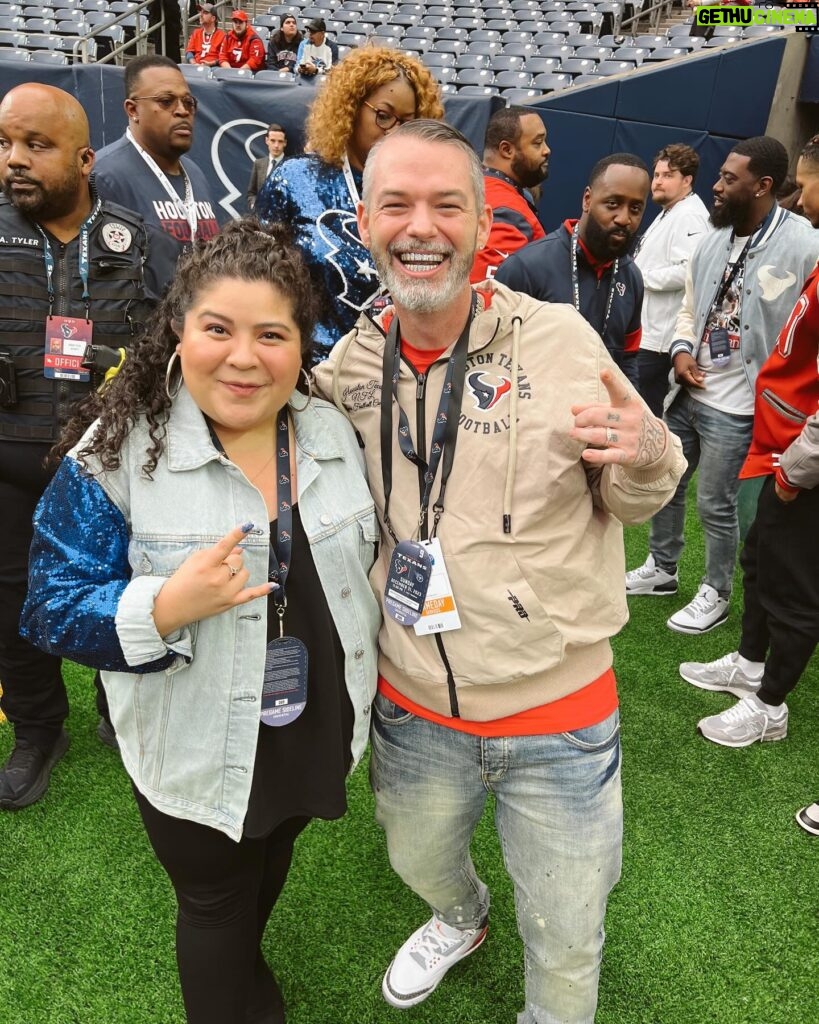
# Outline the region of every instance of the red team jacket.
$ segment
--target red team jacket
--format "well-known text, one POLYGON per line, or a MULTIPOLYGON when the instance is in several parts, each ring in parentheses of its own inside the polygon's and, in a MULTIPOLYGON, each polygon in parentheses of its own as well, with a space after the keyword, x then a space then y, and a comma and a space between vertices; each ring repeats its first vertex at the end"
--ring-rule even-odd
POLYGON ((226 61, 234 68, 239 68, 247 64, 253 72, 263 69, 266 63, 266 47, 260 38, 249 25, 241 41, 232 31, 226 34, 219 56, 219 61, 226 61))
POLYGON ((807 279, 791 314, 780 332, 775 347, 759 372, 756 382, 756 393, 752 441, 746 461, 740 473, 741 479, 774 474, 780 486, 787 490, 796 490, 788 481, 779 465, 780 456, 801 433, 806 420, 817 412, 819 405, 819 373, 817 365, 819 354, 819 265, 807 279))
POLYGON ((530 242, 545 237, 545 232, 535 213, 515 182, 500 172, 485 169, 484 178, 486 193, 486 202, 493 209, 493 223, 485 249, 477 251, 470 276, 470 282, 475 284, 485 279, 494 277, 494 273, 506 257, 530 242))

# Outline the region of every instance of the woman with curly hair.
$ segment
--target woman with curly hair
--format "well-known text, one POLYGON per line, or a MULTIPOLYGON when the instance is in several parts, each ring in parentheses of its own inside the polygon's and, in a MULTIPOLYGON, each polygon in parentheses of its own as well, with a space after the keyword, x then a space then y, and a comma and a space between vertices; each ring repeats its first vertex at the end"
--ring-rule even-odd
POLYGON ((316 360, 325 358, 336 341, 350 330, 361 312, 369 307, 381 289, 368 250, 360 243, 354 210, 360 195, 364 163, 372 146, 401 123, 418 118, 443 118, 443 110, 438 83, 417 59, 394 49, 367 47, 352 51, 328 73, 327 80, 312 105, 307 121, 306 156, 288 160, 268 178, 257 196, 255 213, 264 220, 291 224, 318 288, 319 313, 316 334, 316 360))
POLYGON ((255 222, 237 222, 181 260, 174 281, 135 353, 93 408, 95 423, 79 414, 66 428, 59 467, 36 512, 24 630, 29 641, 100 670, 122 756, 148 836, 177 896, 177 959, 188 1024, 283 1024, 283 995, 259 947, 268 918, 287 877, 295 839, 313 817, 338 818, 346 811, 345 778, 365 748, 376 673, 375 646, 380 613, 368 581, 377 527, 354 433, 340 412, 295 390, 309 359, 314 306, 310 279, 298 250, 273 238, 255 222))
POLYGON ((298 51, 304 35, 299 31, 295 15, 287 14, 282 17, 279 29, 269 37, 267 51, 267 68, 275 70, 286 70, 295 71, 298 51))

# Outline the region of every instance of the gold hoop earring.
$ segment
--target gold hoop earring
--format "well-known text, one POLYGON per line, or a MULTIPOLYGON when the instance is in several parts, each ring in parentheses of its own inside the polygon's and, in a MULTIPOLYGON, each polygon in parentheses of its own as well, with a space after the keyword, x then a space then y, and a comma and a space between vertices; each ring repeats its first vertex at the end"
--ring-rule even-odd
POLYGON ((165 382, 165 390, 169 399, 173 401, 179 393, 183 382, 181 372, 176 383, 175 389, 171 392, 171 378, 174 368, 175 361, 180 357, 178 353, 175 349, 170 358, 166 367, 165 382))
POLYGON ((302 366, 300 372, 306 383, 308 391, 307 400, 303 406, 294 406, 291 397, 290 406, 296 411, 300 412, 305 411, 310 404, 313 398, 312 379, 302 366))

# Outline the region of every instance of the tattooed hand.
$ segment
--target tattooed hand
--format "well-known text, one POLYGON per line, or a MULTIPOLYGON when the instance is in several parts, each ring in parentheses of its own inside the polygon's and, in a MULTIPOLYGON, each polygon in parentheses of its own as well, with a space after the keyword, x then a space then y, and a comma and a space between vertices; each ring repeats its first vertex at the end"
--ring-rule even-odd
POLYGON ((614 463, 628 466, 645 467, 658 461, 665 451, 667 440, 666 429, 662 421, 653 415, 628 385, 616 381, 609 370, 601 372, 601 380, 607 390, 611 405, 591 404, 573 406, 571 410, 576 423, 569 433, 571 437, 591 445, 581 454, 584 460, 595 465, 614 463))

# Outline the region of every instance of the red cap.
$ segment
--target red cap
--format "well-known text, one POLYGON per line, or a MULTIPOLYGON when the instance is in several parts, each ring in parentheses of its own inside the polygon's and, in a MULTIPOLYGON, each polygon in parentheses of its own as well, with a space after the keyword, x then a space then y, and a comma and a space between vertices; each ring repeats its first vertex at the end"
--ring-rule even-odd
POLYGON ((237 20, 246 22, 249 20, 246 12, 242 10, 234 10, 231 16, 231 20, 237 20))

